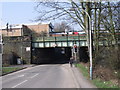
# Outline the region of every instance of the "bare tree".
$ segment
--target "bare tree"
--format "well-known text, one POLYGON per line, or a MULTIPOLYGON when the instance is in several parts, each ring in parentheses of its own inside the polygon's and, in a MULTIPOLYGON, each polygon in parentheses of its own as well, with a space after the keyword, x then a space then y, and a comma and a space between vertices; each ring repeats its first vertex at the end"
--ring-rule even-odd
POLYGON ((101 19, 103 27, 106 32, 109 32, 106 34, 107 36, 103 38, 107 38, 105 39, 107 40, 109 45, 111 46, 113 43, 114 41, 114 44, 117 44, 116 30, 120 28, 118 28, 119 26, 119 21, 118 23, 119 17, 118 18, 119 13, 118 10, 120 6, 117 5, 119 4, 113 3, 108 2, 105 4, 107 8, 103 9, 103 12, 101 14, 102 19, 101 19))
MULTIPOLYGON (((38 21, 42 21, 47 20, 47 21, 56 19, 60 18, 59 19, 69 20, 70 24, 71 23, 79 24, 82 29, 86 30, 85 26, 86 28, 86 26, 84 21, 88 22, 85 20, 85 16, 87 16, 85 12, 82 12, 82 9, 88 6, 89 5, 90 7, 90 3, 87 3, 89 2, 83 4, 82 2, 77 3, 72 0, 69 0, 69 2, 51 2, 53 1, 49 2, 38 2, 38 4, 36 8, 36 9, 40 15, 36 20, 38 21), (46 10, 43 10, 42 11, 41 6, 48 7, 50 8, 46 10)), ((90 12, 89 6, 86 10, 87 10, 86 12, 90 12)))
POLYGON ((86 33, 88 37, 89 33, 88 35, 89 25, 89 19, 87 14, 85 13, 88 13, 92 20, 92 24, 94 36, 93 38, 95 45, 95 50, 98 51, 99 49, 99 45, 100 41, 107 40, 108 42, 108 44, 112 44, 113 40, 116 44, 117 42, 117 38, 115 32, 115 28, 118 27, 119 27, 119 16, 120 18, 119 9, 119 2, 114 4, 109 2, 104 3, 100 2, 81 2, 83 1, 76 2, 73 0, 69 0, 69 2, 50 2, 46 1, 42 2, 38 2, 37 8, 36 9, 40 14, 40 16, 36 19, 41 21, 46 20, 52 20, 60 18, 66 20, 68 20, 68 22, 78 24, 86 33), (41 5, 45 7, 47 7, 50 9, 44 10, 41 9, 41 5), (100 32, 108 32, 108 34, 104 34, 104 35, 100 32), (118 19, 113 19, 116 18, 118 19))
POLYGON ((62 23, 55 23, 54 26, 54 31, 57 32, 65 32, 66 28, 69 32, 70 31, 73 29, 65 22, 60 22, 62 23))
POLYGON ((90 27, 89 22, 89 16, 91 16, 91 2, 84 2, 78 1, 80 2, 76 2, 73 0, 67 0, 70 2, 55 2, 51 1, 51 2, 46 1, 42 2, 38 2, 38 4, 36 8, 36 9, 40 15, 36 20, 39 21, 43 21, 47 20, 48 21, 56 19, 62 19, 66 20, 70 23, 78 24, 86 33, 87 35, 88 46, 89 44, 89 25, 90 27), (45 10, 44 10, 40 8, 43 8, 41 6, 49 8, 45 10))

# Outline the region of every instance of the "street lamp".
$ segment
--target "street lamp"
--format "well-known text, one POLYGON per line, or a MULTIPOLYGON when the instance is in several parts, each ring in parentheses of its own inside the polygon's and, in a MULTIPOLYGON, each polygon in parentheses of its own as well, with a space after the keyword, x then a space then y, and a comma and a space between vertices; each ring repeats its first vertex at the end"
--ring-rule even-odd
MULTIPOLYGON (((2 39, 3 41, 2 36, 2 24, 0 22, 0 29, 1 27, 0 32, 0 75, 2 75, 2 60, 3 48, 3 43, 2 39)), ((1 85, 1 83, 2 79, 0 77, 0 90, 1 88, 2 83, 1 85)), ((1 21, 2 23, 2 20, 1 21)))
POLYGON ((84 12, 85 12, 89 19, 89 23, 90 27, 89 28, 89 39, 88 37, 89 44, 88 42, 89 46, 89 51, 90 63, 90 80, 92 80, 92 36, 91 23, 92 22, 91 19, 90 15, 87 13, 89 12, 87 12, 83 9, 81 10, 84 12))

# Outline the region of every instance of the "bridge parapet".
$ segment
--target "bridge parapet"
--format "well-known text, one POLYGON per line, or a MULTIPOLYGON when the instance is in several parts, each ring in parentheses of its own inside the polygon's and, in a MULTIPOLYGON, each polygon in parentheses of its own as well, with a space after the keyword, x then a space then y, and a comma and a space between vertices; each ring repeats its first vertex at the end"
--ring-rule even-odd
MULTIPOLYGON (((53 47, 73 47, 75 43, 78 47, 83 46, 88 46, 87 39, 85 35, 81 36, 77 35, 79 36, 66 36, 52 37, 33 37, 32 40, 32 47, 34 48, 38 48, 53 47)), ((107 46, 110 44, 105 40, 107 39, 100 39, 99 44, 101 46, 107 46)), ((115 43, 113 40, 112 42, 113 46, 115 43)), ((93 41, 93 47, 94 45, 94 39, 93 41)))
POLYGON ((34 37, 32 41, 34 42, 45 41, 61 41, 74 40, 86 40, 86 37, 84 36, 61 36, 57 37, 34 37))
POLYGON ((32 46, 36 48, 53 47, 71 47, 75 44, 78 46, 87 46, 87 41, 85 36, 60 36, 58 37, 34 37, 32 40, 32 46))

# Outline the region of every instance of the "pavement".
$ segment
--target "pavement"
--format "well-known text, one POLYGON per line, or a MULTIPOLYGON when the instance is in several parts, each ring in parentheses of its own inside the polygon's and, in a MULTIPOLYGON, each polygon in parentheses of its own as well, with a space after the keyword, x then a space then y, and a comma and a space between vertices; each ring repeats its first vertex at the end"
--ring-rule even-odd
POLYGON ((98 88, 94 85, 93 85, 91 81, 89 80, 84 76, 83 75, 80 70, 79 68, 78 70, 77 66, 76 68, 74 64, 73 67, 70 67, 70 66, 71 65, 66 65, 66 68, 67 66, 68 68, 69 66, 71 70, 71 72, 72 72, 74 76, 76 81, 79 88, 98 88))
POLYGON ((95 86, 88 80, 87 80, 77 68, 73 66, 74 67, 70 67, 70 65, 68 64, 48 64, 44 65, 38 65, 34 67, 33 67, 30 65, 28 65, 29 68, 24 69, 7 75, 3 76, 2 77, 2 87, 5 88, 96 88, 96 86, 95 86))

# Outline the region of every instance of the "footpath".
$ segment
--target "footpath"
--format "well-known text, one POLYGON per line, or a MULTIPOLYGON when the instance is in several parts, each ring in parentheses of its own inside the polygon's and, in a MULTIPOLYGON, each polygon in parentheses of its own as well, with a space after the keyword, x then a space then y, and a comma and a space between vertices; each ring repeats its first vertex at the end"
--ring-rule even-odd
MULTIPOLYGON (((92 84, 92 82, 85 77, 83 75, 80 70, 76 67, 75 66, 74 64, 71 68, 69 64, 64 64, 63 67, 67 68, 73 75, 77 85, 77 88, 97 88, 96 86, 92 84)), ((98 89, 94 89, 96 90, 98 89)))

